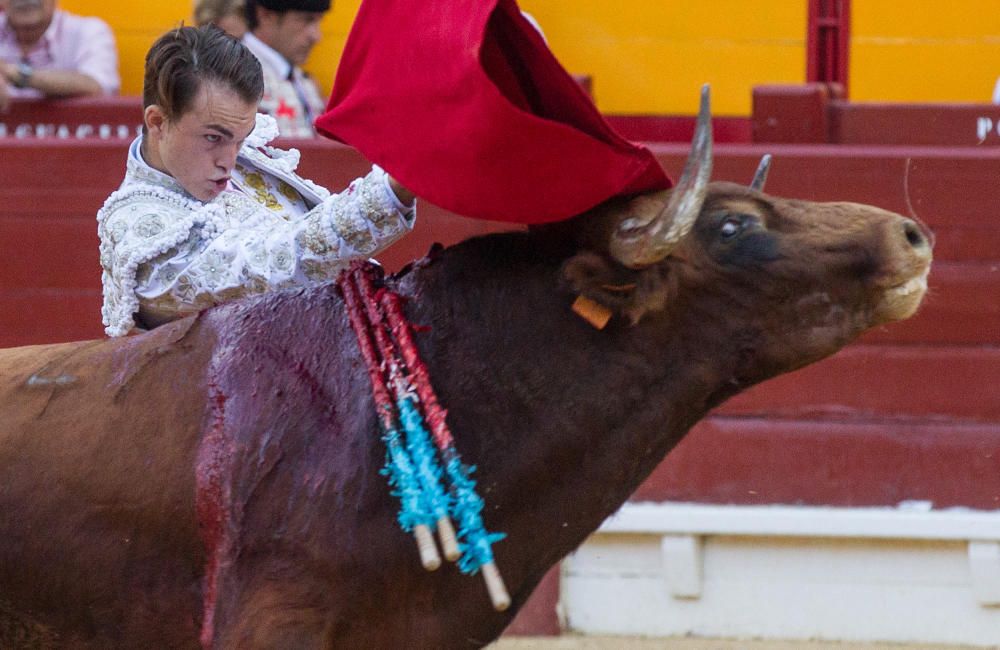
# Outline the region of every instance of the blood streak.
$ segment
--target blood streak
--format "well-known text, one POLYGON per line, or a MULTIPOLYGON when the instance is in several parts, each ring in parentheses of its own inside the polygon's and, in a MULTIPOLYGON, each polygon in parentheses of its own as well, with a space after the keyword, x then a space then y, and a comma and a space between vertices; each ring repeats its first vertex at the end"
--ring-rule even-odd
POLYGON ((203 615, 200 642, 205 649, 213 645, 214 622, 219 586, 218 582, 228 550, 232 543, 228 514, 231 510, 231 490, 230 481, 234 451, 232 441, 226 433, 225 424, 225 409, 227 397, 213 380, 208 384, 210 414, 209 425, 199 446, 195 467, 196 481, 195 503, 200 535, 206 551, 206 561, 203 594, 203 615))

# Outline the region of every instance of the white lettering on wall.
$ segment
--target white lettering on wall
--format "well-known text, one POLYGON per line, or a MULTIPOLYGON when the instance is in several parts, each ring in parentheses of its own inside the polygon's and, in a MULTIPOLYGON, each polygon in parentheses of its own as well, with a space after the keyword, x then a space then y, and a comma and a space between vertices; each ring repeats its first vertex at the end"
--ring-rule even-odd
POLYGON ((97 138, 105 140, 112 139, 130 140, 141 133, 141 125, 134 126, 126 124, 78 124, 74 125, 45 123, 20 123, 13 125, 9 125, 5 122, 0 122, 0 139, 10 137, 20 139, 39 138, 80 139, 97 138))
POLYGON ((985 116, 977 117, 976 129, 978 144, 982 144, 990 134, 993 129, 994 125, 992 118, 985 116))

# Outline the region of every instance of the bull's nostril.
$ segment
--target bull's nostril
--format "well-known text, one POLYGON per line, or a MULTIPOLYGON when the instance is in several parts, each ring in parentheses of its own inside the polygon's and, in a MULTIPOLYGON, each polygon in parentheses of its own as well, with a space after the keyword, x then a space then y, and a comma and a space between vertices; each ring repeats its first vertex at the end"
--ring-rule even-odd
POLYGON ((925 246, 927 242, 919 226, 913 221, 905 220, 903 226, 905 237, 912 247, 917 248, 925 246))

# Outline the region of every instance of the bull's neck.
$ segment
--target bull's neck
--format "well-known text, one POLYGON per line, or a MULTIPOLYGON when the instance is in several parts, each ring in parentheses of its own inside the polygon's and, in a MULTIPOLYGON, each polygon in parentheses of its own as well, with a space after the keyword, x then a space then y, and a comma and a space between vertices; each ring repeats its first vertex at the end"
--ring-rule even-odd
POLYGON ((627 498, 680 438, 710 407, 724 377, 732 375, 723 355, 690 355, 689 350, 702 344, 697 328, 685 327, 685 334, 668 331, 662 320, 633 326, 617 319, 600 332, 571 311, 573 296, 558 283, 559 260, 524 253, 500 237, 467 250, 451 249, 403 285, 413 299, 409 310, 415 322, 432 328, 422 338, 421 347, 463 457, 478 466, 477 476, 488 505, 487 524, 512 534, 507 548, 516 549, 522 540, 543 541, 544 561, 553 561, 576 546, 627 498))

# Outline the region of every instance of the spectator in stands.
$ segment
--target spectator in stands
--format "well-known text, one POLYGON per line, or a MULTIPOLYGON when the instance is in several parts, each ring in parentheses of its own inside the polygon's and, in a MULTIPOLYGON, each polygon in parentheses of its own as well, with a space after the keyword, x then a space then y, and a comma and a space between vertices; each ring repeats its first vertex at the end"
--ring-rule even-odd
POLYGON ((256 112, 265 85, 260 63, 247 47, 214 26, 177 28, 159 39, 146 56, 143 93, 144 131, 129 148, 125 180, 98 213, 104 303, 102 314, 107 333, 113 337, 127 334, 138 321, 149 327, 185 316, 224 301, 277 288, 306 286, 333 278, 351 259, 368 257, 411 230, 414 219, 413 195, 377 167, 336 195, 295 174, 299 153, 265 146, 278 134, 274 119, 256 112))
POLYGON ((315 83, 301 68, 321 36, 319 25, 322 18, 330 8, 330 0, 245 0, 249 31, 244 38, 244 42, 260 61, 263 69, 265 87, 259 110, 276 118, 282 135, 293 137, 314 137, 313 121, 323 110, 325 104, 315 83))
POLYGON ((0 15, 0 82, 8 96, 31 98, 85 96, 117 93, 120 86, 117 51, 113 35, 108 25, 98 18, 78 16, 56 9, 56 0, 7 0, 6 11, 0 15))
POLYGON ((247 31, 245 0, 196 0, 194 7, 194 18, 197 25, 202 26, 210 23, 216 25, 236 38, 242 38, 247 31))

